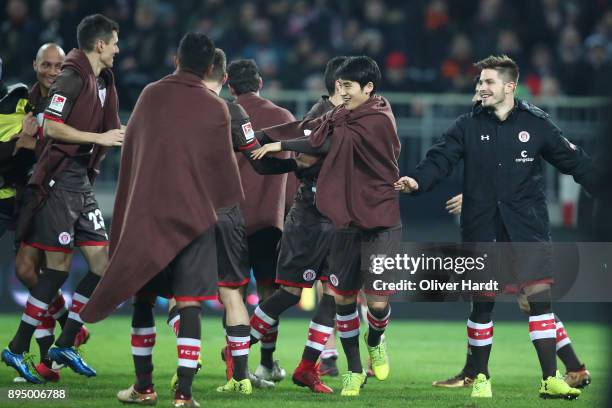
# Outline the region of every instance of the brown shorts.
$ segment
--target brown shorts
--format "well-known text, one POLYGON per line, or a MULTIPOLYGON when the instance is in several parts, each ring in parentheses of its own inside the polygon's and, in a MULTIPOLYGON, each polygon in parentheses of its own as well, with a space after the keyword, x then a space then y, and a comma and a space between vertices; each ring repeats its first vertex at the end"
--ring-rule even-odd
POLYGON ((269 227, 257 231, 248 237, 249 257, 249 263, 252 268, 255 279, 257 283, 269 284, 273 284, 275 280, 279 243, 282 233, 278 228, 273 227, 269 227))
MULTIPOLYGON (((372 289, 373 279, 380 279, 379 275, 373 275, 369 269, 371 265, 362 262, 364 250, 372 254, 393 256, 398 253, 402 234, 402 227, 400 225, 393 227, 367 230, 351 227, 335 231, 332 238, 329 259, 329 288, 336 293, 344 295, 353 295, 363 288, 366 293, 385 295, 393 294, 390 292, 379 292, 372 289)), ((395 279, 390 272, 383 278, 391 283, 395 279)))
POLYGON ((321 214, 313 204, 295 203, 292 207, 287 216, 281 241, 276 274, 276 283, 283 285, 295 287, 312 287, 315 280, 327 280, 328 268, 327 260, 329 253, 334 228, 329 219, 321 214))
POLYGON ((245 222, 239 206, 235 206, 230 208, 217 211, 218 220, 215 230, 216 237, 218 272, 218 285, 226 287, 237 287, 246 285, 250 282, 249 250, 247 242, 245 222))
POLYGON ((189 244, 170 262, 168 266, 153 278, 140 290, 139 294, 152 294, 168 298, 174 298, 178 301, 199 301, 217 299, 218 285, 216 243, 214 225, 189 244))

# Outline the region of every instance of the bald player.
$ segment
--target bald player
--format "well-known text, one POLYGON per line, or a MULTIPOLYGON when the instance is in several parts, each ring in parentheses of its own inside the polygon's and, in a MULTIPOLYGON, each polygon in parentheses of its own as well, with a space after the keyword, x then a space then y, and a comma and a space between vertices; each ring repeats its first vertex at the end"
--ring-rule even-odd
MULTIPOLYGON (((46 43, 39 48, 32 64, 37 80, 29 92, 27 113, 24 119, 22 130, 16 139, 16 152, 13 157, 12 175, 11 180, 17 190, 14 199, 18 211, 20 206, 24 203, 24 198, 20 193, 21 188, 26 184, 33 165, 44 144, 42 137, 43 111, 48 102, 50 89, 58 76, 65 58, 65 52, 60 46, 54 43, 46 43)), ((47 381, 59 381, 59 370, 53 370, 47 353, 54 340, 54 329, 57 321, 63 328, 68 315, 63 294, 59 291, 34 333, 40 352, 40 362, 34 367, 38 375, 47 381)), ((36 248, 28 246, 20 246, 17 252, 15 264, 17 278, 29 289, 37 283, 42 259, 42 251, 36 248)), ((75 345, 80 345, 87 341, 89 334, 84 326, 76 337, 75 345)))

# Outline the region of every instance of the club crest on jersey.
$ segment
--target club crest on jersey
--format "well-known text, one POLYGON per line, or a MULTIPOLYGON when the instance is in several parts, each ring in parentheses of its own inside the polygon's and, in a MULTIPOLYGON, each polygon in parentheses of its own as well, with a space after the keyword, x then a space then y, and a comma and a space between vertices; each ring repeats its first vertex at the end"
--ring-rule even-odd
POLYGON ((242 130, 246 141, 249 142, 253 140, 255 136, 254 133, 251 122, 246 123, 242 125, 242 130))
POLYGON ((315 280, 316 276, 316 272, 315 271, 311 269, 307 269, 303 274, 303 278, 304 280, 309 282, 315 280))
POLYGON ((66 97, 63 96, 58 94, 55 94, 52 98, 48 108, 59 113, 61 113, 62 112, 66 101, 66 97))
POLYGON ((520 131, 518 135, 519 140, 524 143, 528 142, 530 139, 530 134, 526 131, 520 131))
POLYGON ((337 286, 339 282, 337 276, 335 274, 331 274, 329 278, 329 280, 332 284, 333 286, 337 286))
POLYGON ((67 232, 61 232, 58 237, 58 240, 61 245, 68 245, 71 241, 71 237, 69 233, 67 232))

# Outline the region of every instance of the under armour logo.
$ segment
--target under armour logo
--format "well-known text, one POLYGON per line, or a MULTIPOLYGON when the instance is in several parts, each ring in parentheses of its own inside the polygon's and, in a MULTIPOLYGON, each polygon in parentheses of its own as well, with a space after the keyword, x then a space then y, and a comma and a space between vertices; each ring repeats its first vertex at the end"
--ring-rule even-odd
POLYGON ((481 140, 488 140, 486 141, 490 140, 490 136, 488 135, 481 135, 481 140))

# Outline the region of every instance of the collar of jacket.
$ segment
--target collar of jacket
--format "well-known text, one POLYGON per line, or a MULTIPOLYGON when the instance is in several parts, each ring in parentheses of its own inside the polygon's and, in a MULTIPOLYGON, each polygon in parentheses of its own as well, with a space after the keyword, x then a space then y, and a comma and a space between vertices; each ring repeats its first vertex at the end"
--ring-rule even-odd
POLYGON ((514 101, 514 106, 508 115, 505 121, 500 121, 491 109, 486 109, 488 108, 483 107, 480 101, 475 103, 472 108, 473 115, 487 114, 493 119, 501 123, 509 120, 517 110, 529 110, 529 104, 522 100, 515 98, 514 101))

